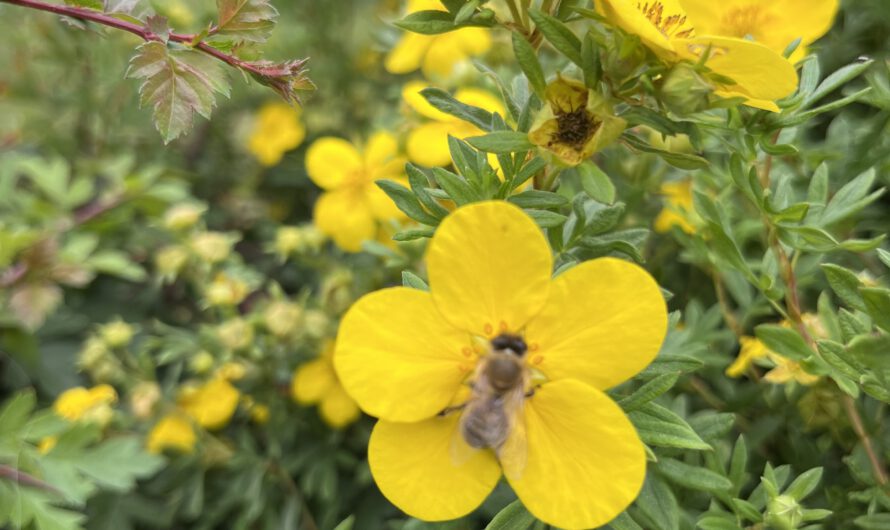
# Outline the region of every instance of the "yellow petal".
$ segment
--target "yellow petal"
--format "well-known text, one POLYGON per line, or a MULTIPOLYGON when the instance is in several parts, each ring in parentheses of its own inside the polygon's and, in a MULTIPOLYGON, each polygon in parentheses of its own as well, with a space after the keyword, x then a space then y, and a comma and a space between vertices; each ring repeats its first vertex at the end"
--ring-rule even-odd
POLYGON ((424 98, 420 92, 430 86, 427 82, 416 80, 405 84, 402 90, 402 96, 407 105, 423 116, 438 121, 449 121, 453 119, 450 115, 440 111, 434 107, 424 98))
POLYGON ((471 56, 481 55, 485 53, 491 48, 492 42, 491 34, 489 29, 468 27, 459 29, 458 30, 447 34, 452 36, 458 40, 458 46, 466 53, 471 56))
POLYGON ((384 66, 389 73, 398 74, 408 73, 418 69, 420 67, 424 57, 435 39, 435 36, 424 35, 410 32, 406 32, 395 46, 388 54, 385 60, 384 66))
POLYGON ((426 78, 435 80, 440 79, 445 79, 451 77, 454 72, 455 67, 458 63, 467 59, 468 55, 462 48, 459 43, 451 33, 444 34, 435 36, 424 57, 421 66, 423 74, 426 78))
POLYGON ((292 380, 291 389, 291 395, 299 404, 311 404, 318 403, 337 383, 333 367, 328 359, 320 358, 306 363, 298 367, 292 380))
POLYGON ((754 360, 768 356, 769 351, 763 343, 755 337, 743 336, 739 338, 740 348, 739 354, 732 364, 725 371, 726 375, 733 377, 740 377, 751 366, 754 360))
POLYGON ((505 109, 503 104, 499 98, 487 91, 480 89, 468 87, 457 90, 454 95, 455 99, 465 104, 478 107, 493 113, 498 113, 502 116, 505 116, 505 109))
POLYGON ((454 519, 469 513, 479 506, 497 484, 502 473, 491 451, 476 451, 469 460, 456 465, 452 456, 452 444, 461 441, 457 433, 460 415, 452 414, 444 417, 437 417, 416 423, 394 423, 380 420, 375 427, 369 442, 368 455, 371 471, 380 490, 390 501, 410 516, 429 521, 454 519))
POLYGON ((432 122, 420 125, 409 132, 406 144, 406 149, 409 159, 414 163, 430 167, 445 166, 450 165, 451 161, 447 138, 453 128, 453 123, 447 122, 432 122))
POLYGON ((528 453, 527 466, 519 479, 508 479, 512 487, 527 509, 539 519, 551 525, 567 529, 595 528, 607 523, 624 510, 636 497, 644 481, 646 462, 644 448, 633 426, 619 406, 603 393, 575 380, 564 380, 543 384, 526 403, 525 413, 528 453))
POLYGON ((330 237, 343 249, 350 252, 360 252, 362 242, 373 238, 376 231, 376 224, 369 206, 366 202, 364 194, 359 190, 345 189, 323 193, 316 203, 314 210, 314 221, 319 230, 324 234, 330 237))
POLYGON ((617 258, 599 258, 579 265, 558 276, 553 283, 548 301, 541 313, 530 322, 525 335, 530 349, 529 361, 551 379, 576 378, 599 389, 606 389, 621 383, 640 371, 656 357, 666 333, 667 313, 665 301, 655 280, 641 267, 617 258))
POLYGON ((309 148, 306 154, 306 163, 308 175, 313 182, 320 187, 327 190, 335 188, 342 184, 351 173, 362 170, 362 160, 358 152, 353 145, 344 139, 332 137, 324 137, 315 141, 309 148))
MULTIPOLYGON (((601 0, 596 3, 597 9, 611 22, 628 33, 636 35, 650 48, 657 53, 673 55, 673 47, 667 37, 659 31, 657 27, 643 14, 637 2, 629 0, 601 0)), ((682 14, 682 8, 676 5, 673 11, 665 9, 665 13, 676 14, 682 14)))
POLYGON ((161 419, 152 429, 148 435, 146 443, 147 450, 152 453, 160 453, 167 449, 188 453, 193 451, 196 440, 196 435, 193 427, 190 421, 186 418, 178 414, 171 414, 161 419))
POLYGON ((734 91, 737 87, 751 99, 773 101, 788 96, 797 88, 798 78, 792 63, 766 46, 758 43, 743 39, 715 36, 701 36, 688 39, 676 39, 676 46, 681 55, 691 60, 697 60, 710 46, 711 54, 706 63, 707 67, 717 74, 731 79, 736 83, 722 88, 734 91))
POLYGON ((240 392, 226 380, 221 378, 216 378, 209 381, 194 391, 183 394, 180 398, 179 403, 184 412, 202 427, 212 430, 219 429, 226 425, 236 410, 240 396, 240 392))
POLYGON ((509 203, 500 201, 486 201, 465 206, 448 215, 439 226, 428 247, 427 260, 432 296, 439 311, 451 324, 472 334, 491 337, 501 331, 518 332, 543 306, 549 292, 552 263, 550 248, 541 230, 530 217, 519 208, 509 203))
POLYGON ((384 165, 396 157, 398 149, 398 143, 395 137, 391 134, 387 132, 375 132, 369 139, 364 150, 364 160, 366 168, 370 170, 372 168, 384 165))
POLYGON ((467 335, 449 326, 437 311, 428 293, 414 289, 399 287, 381 290, 364 296, 349 309, 342 321, 338 335, 334 362, 337 374, 346 391, 367 414, 391 421, 416 421, 434 416, 448 405, 468 373, 475 358, 467 335))
MULTIPOLYGON (((405 219, 406 217, 404 213, 400 211, 391 198, 375 183, 369 183, 364 189, 368 203, 375 218, 381 221, 396 219, 405 219)), ((407 178, 392 178, 387 180, 393 181, 406 187, 410 186, 409 185, 407 178)))
POLYGON ((320 413, 324 421, 330 426, 337 429, 343 428, 357 420, 360 415, 360 409, 353 399, 347 394, 338 383, 325 395, 320 405, 320 413))

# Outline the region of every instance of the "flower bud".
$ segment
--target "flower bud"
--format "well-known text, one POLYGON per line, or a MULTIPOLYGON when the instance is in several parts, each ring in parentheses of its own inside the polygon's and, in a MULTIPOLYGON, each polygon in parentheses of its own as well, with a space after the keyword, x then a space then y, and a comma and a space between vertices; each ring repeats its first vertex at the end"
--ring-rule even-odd
POLYGON ((202 350, 190 359, 189 366, 192 372, 199 374, 203 374, 210 370, 214 363, 214 356, 205 350, 202 350))
POLYGON ((778 495, 768 501, 767 507, 766 522, 773 528, 777 530, 794 530, 798 528, 803 521, 803 508, 794 498, 789 495, 778 495))
POLYGON ((163 221, 166 228, 177 231, 185 230, 194 226, 200 219, 206 210, 204 206, 192 203, 186 203, 173 206, 165 212, 163 221))
POLYGON ((188 251, 182 246, 175 245, 165 247, 159 250, 155 257, 155 263, 159 273, 164 276, 175 277, 186 263, 189 256, 188 251))
POLYGON ((300 327, 303 310, 299 305, 285 301, 273 301, 265 310, 263 314, 263 321, 267 329, 274 335, 278 337, 285 337, 294 333, 300 327))
POLYGON ((714 87, 697 72, 694 66, 684 63, 677 63, 665 76, 660 86, 659 95, 661 100, 669 110, 681 116, 695 113, 707 109, 710 105, 710 96, 713 91, 714 87))
POLYGON ((190 243, 192 251, 196 253, 200 258, 209 263, 217 263, 224 260, 230 255, 232 250, 233 240, 226 234, 218 232, 203 232, 192 237, 190 243))
POLYGON ((305 311, 304 322, 304 328, 306 333, 312 338, 319 339, 328 335, 328 327, 330 324, 330 318, 322 311, 313 309, 305 311))
POLYGON ((130 398, 130 404, 134 416, 139 419, 146 419, 150 417, 154 407, 161 397, 161 391, 156 382, 146 381, 137 384, 133 389, 130 398))
POLYGON ((108 347, 113 348, 121 348, 127 346, 131 341, 134 334, 134 328, 121 320, 117 320, 99 327, 99 335, 108 347))
POLYGON ((89 370, 98 365, 110 353, 104 341, 97 337, 91 337, 86 342, 83 348, 80 352, 78 360, 78 366, 85 370, 89 370))
POLYGON ((213 282, 207 288, 205 294, 208 304, 212 306, 230 306, 239 304, 247 296, 249 289, 246 283, 239 279, 235 278, 223 273, 219 273, 215 278, 213 282))
POLYGON ((254 334, 252 325, 242 318, 237 317, 228 320, 217 327, 217 335, 222 344, 229 350, 238 350, 246 348, 252 344, 254 334))

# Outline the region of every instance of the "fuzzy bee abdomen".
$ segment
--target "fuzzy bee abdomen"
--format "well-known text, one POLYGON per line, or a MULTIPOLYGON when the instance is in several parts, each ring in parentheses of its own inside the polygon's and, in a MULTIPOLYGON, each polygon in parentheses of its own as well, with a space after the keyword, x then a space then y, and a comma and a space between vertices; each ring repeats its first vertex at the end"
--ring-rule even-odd
POLYGON ((462 419, 461 426, 461 432, 465 441, 472 447, 477 449, 486 448, 498 449, 505 442, 509 433, 509 421, 504 408, 493 401, 478 404, 478 405, 467 410, 462 419))

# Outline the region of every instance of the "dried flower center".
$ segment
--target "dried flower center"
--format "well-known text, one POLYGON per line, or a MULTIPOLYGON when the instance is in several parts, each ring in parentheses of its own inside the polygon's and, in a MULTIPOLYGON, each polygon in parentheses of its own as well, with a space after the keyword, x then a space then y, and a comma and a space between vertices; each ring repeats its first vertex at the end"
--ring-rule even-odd
POLYGON ((756 41, 761 32, 761 28, 768 23, 772 17, 767 13, 758 5, 750 5, 736 8, 729 11, 725 14, 721 21, 722 28, 721 33, 731 36, 742 38, 754 38, 756 41))
POLYGON ((669 14, 666 16, 664 12, 664 5, 660 2, 654 2, 637 3, 637 8, 665 37, 682 38, 688 38, 694 36, 694 28, 690 25, 686 25, 687 17, 683 14, 669 14))
POLYGON ((557 124, 556 140, 560 143, 581 149, 594 134, 602 122, 595 120, 593 116, 589 114, 585 108, 580 108, 568 113, 563 113, 556 116, 557 124))

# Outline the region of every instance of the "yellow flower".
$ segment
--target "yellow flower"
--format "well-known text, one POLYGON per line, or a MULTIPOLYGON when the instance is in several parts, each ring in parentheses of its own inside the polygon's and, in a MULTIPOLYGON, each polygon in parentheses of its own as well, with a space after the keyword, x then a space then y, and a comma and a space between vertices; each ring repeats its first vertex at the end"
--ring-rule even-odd
POLYGON ((755 360, 767 357, 769 351, 766 347, 760 340, 750 336, 739 337, 740 349, 738 356, 729 367, 725 371, 726 375, 733 377, 739 377, 745 373, 755 360))
POLYGON ((838 0, 728 0, 717 2, 709 0, 682 0, 683 7, 692 17, 697 31, 707 34, 751 39, 765 45, 777 53, 781 53, 794 41, 800 37, 801 43, 790 59, 795 62, 801 59, 806 53, 806 47, 826 33, 831 27, 839 6, 838 0))
POLYGON ((101 384, 91 388, 77 387, 71 388, 61 393, 54 402, 53 409, 57 415, 70 421, 83 421, 105 426, 110 420, 113 413, 111 405, 117 401, 117 394, 112 386, 105 384, 101 384))
POLYGON ((184 230, 193 227, 200 219, 206 210, 206 206, 192 203, 186 203, 173 206, 164 213, 164 226, 171 230, 184 230))
POLYGON ((626 122, 613 114, 605 101, 577 81, 565 79, 560 76, 546 87, 546 98, 549 105, 541 111, 529 135, 529 140, 534 144, 553 153, 558 160, 567 165, 576 166, 596 152, 615 140, 625 130, 626 122))
POLYGON ((385 289, 364 296, 344 315, 333 362, 344 387, 366 413, 380 418, 369 440, 369 463, 376 482, 386 497, 409 515, 430 521, 460 517, 477 508, 504 475, 528 510, 545 523, 569 529, 597 527, 610 521, 634 500, 644 480, 646 463, 644 448, 631 422, 605 392, 643 369, 656 356, 667 330, 667 311, 658 285, 644 269, 620 259, 603 258, 585 262, 551 280, 553 259, 543 231, 521 209, 506 202, 481 202, 460 208, 444 219, 430 242, 426 258, 431 292, 401 287, 385 289), (461 459, 453 457, 470 451, 459 427, 469 385, 483 386, 475 371, 505 339, 515 345, 524 381, 516 411, 519 417, 502 448, 478 450, 461 459))
POLYGON ((656 232, 663 233, 669 232, 672 226, 677 226, 688 234, 694 234, 696 230, 691 221, 695 218, 692 191, 692 180, 688 180, 665 182, 661 185, 660 192, 664 197, 665 205, 654 221, 654 228, 656 232))
POLYGON ((182 410, 202 427, 212 430, 222 428, 228 423, 235 411, 240 397, 240 392, 225 379, 221 377, 215 377, 199 387, 188 387, 183 389, 179 398, 178 403, 182 410))
POLYGON ((765 374, 764 379, 768 382, 776 384, 782 384, 794 381, 802 385, 809 385, 813 384, 819 380, 818 376, 810 374, 804 370, 800 363, 776 354, 772 354, 768 357, 777 365, 771 370, 765 374))
POLYGON ((206 287, 205 296, 209 305, 214 306, 219 306, 236 305, 243 301, 249 292, 249 287, 246 282, 225 273, 218 273, 211 284, 206 287))
MULTIPOLYGON (((457 30, 438 35, 425 35, 407 32, 385 58, 385 67, 388 72, 396 74, 409 73, 421 68, 426 78, 448 78, 452 76, 456 66, 472 57, 486 53, 491 47, 491 37, 485 28, 462 28, 457 30)), ((426 10, 442 10, 442 4, 436 0, 408 0, 408 13, 426 10)))
MULTIPOLYGON (((420 92, 430 85, 422 81, 412 81, 403 86, 402 95, 407 105, 428 121, 413 128, 407 136, 406 149, 409 160, 417 164, 430 167, 451 165, 451 158, 448 143, 448 135, 461 139, 484 134, 482 130, 472 124, 440 111, 427 102, 420 92)), ((500 100, 485 90, 474 88, 462 88, 457 90, 454 96, 458 101, 504 116, 506 111, 500 100)), ((489 156, 490 163, 496 161, 495 157, 489 156)))
POLYGON ((247 373, 247 367, 241 362, 230 361, 224 363, 216 370, 215 375, 217 377, 229 381, 237 381, 243 379, 247 373))
POLYGON ((116 320, 100 326, 98 332, 104 342, 108 347, 117 348, 127 346, 131 341, 135 331, 133 327, 120 319, 118 317, 116 320))
MULTIPOLYGON (((738 377, 744 374, 752 364, 761 359, 768 359, 774 367, 763 377, 767 382, 779 384, 794 381, 803 385, 810 385, 818 381, 819 377, 805 371, 799 362, 787 358, 771 350, 761 341, 755 337, 743 336, 739 338, 740 351, 737 357, 724 373, 731 377, 738 377)), ((827 332, 816 314, 804 313, 801 317, 803 323, 814 338, 827 338, 827 332)), ((787 320, 780 322, 783 327, 792 327, 791 323, 787 320)))
POLYGON ((374 182, 378 180, 385 179, 407 183, 403 173, 405 160, 397 155, 397 143, 395 138, 388 133, 380 132, 371 136, 362 154, 346 140, 333 137, 326 137, 316 140, 309 148, 306 157, 307 172, 312 181, 324 190, 314 208, 314 221, 320 231, 334 240, 338 246, 349 252, 359 252, 363 241, 375 239, 379 222, 404 217, 391 200, 374 182))
POLYGON ((305 137, 305 129, 300 120, 300 109, 281 102, 266 103, 258 112, 253 130, 248 141, 248 149, 263 166, 273 166, 279 163, 285 153, 299 146, 305 137))
POLYGON ((328 341, 319 357, 298 367, 293 376, 291 388, 291 394, 295 401, 303 405, 311 405, 318 404, 321 417, 329 425, 334 428, 342 428, 359 419, 360 411, 356 403, 344 390, 334 370, 332 359, 334 348, 334 341, 328 341))
POLYGON ((672 63, 683 61, 698 62, 706 51, 710 54, 705 64, 718 78, 711 79, 715 82, 715 94, 727 98, 740 97, 745 98, 745 105, 778 112, 779 108, 774 101, 790 95, 797 88, 797 75, 792 63, 765 45, 737 37, 703 33, 695 24, 697 12, 684 10, 685 0, 665 0, 649 2, 639 2, 635 0, 603 0, 596 5, 609 21, 629 33, 637 35, 645 45, 665 61, 672 63))
POLYGON ((148 451, 152 453, 160 453, 167 449, 185 453, 192 453, 196 442, 196 434, 190 420, 178 413, 172 413, 162 418, 151 430, 146 443, 148 451))

